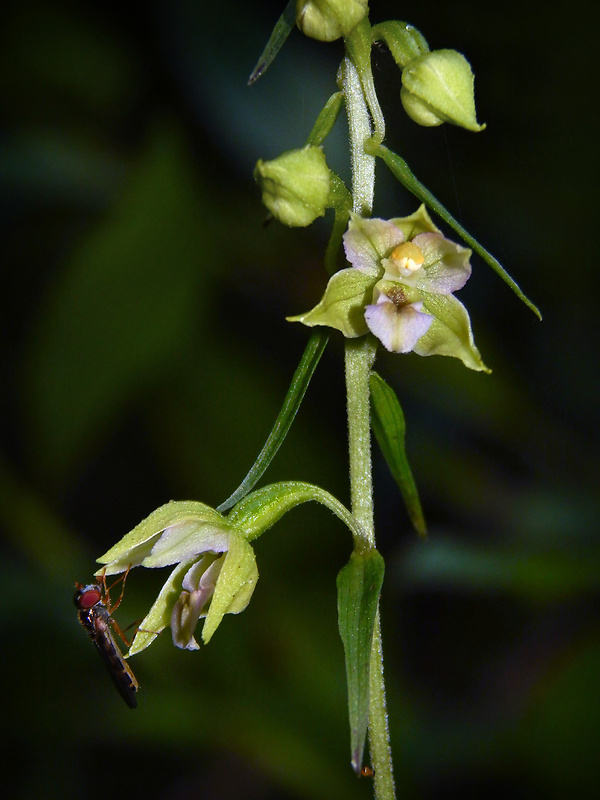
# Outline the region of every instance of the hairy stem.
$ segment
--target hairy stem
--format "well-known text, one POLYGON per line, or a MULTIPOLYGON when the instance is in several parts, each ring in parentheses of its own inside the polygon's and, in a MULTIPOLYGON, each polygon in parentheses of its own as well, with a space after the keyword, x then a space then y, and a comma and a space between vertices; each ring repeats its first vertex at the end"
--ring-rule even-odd
MULTIPOLYGON (((364 541, 355 541, 356 549, 375 547, 373 508, 369 374, 376 353, 372 337, 366 336, 355 340, 346 340, 345 359, 348 420, 351 500, 353 513, 365 533, 364 541)), ((372 214, 375 176, 374 158, 365 152, 364 144, 371 135, 372 123, 357 70, 350 58, 346 57, 341 67, 339 84, 344 96, 348 118, 352 168, 353 211, 366 216, 372 214)), ((378 611, 373 638, 370 663, 369 694, 369 738, 371 762, 375 773, 375 800, 394 800, 395 795, 386 707, 381 634, 378 611)))
POLYGON ((375 354, 375 349, 371 336, 347 340, 345 350, 345 364, 348 422, 351 505, 352 511, 365 533, 365 541, 355 541, 355 548, 361 550, 375 547, 373 505, 371 450, 370 401, 369 376, 375 354))

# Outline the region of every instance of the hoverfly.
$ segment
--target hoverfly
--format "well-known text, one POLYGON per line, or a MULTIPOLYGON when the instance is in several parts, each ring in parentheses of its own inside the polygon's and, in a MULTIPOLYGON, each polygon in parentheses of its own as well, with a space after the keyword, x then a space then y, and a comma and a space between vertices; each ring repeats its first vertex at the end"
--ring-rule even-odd
POLYGON ((112 606, 104 575, 102 575, 102 586, 95 584, 82 585, 76 582, 76 591, 73 599, 78 612, 79 622, 90 636, 100 655, 101 659, 120 695, 130 708, 136 708, 137 704, 136 694, 140 686, 131 669, 125 660, 114 638, 112 627, 125 642, 126 640, 119 627, 111 615, 121 602, 123 590, 116 604, 112 606))

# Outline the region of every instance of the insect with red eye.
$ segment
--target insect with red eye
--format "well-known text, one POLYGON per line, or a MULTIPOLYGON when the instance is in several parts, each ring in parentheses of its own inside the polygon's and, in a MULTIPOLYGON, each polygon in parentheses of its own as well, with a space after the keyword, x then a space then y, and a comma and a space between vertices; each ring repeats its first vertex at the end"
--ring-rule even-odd
MULTIPOLYGON (((117 602, 112 606, 104 574, 102 574, 102 585, 96 584, 83 585, 76 583, 76 591, 73 599, 78 612, 79 622, 91 638, 99 653, 102 661, 119 693, 130 708, 136 708, 137 704, 136 694, 139 688, 138 681, 124 658, 114 637, 113 630, 128 644, 120 628, 112 617, 112 613, 121 603, 124 587, 117 602)), ((127 573, 123 578, 123 588, 127 573)))

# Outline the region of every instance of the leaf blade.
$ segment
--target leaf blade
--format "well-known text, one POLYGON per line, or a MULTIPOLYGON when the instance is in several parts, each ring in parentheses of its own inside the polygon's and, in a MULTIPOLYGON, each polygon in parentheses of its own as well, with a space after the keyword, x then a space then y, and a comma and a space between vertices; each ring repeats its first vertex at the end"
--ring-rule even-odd
POLYGON ((384 571, 384 560, 377 550, 372 549, 360 552, 354 551, 348 563, 339 571, 337 579, 338 601, 338 626, 344 649, 348 691, 348 706, 351 737, 351 761, 354 771, 359 774, 362 766, 369 715, 369 689, 371 653, 374 629, 384 571))
POLYGON ((295 372, 282 406, 271 431, 262 449, 248 473, 240 485, 222 504, 218 506, 217 511, 224 512, 233 506, 249 493, 265 472, 284 440, 289 430, 304 397, 311 379, 327 344, 330 335, 325 331, 316 331, 311 336, 295 372))
POLYGON ((372 403, 372 426, 380 448, 392 475, 400 490, 413 526, 421 538, 427 537, 427 528, 416 484, 407 457, 405 447, 405 422, 403 412, 395 392, 378 373, 372 370, 369 381, 372 403))
POLYGON ((288 4, 279 18, 274 27, 270 37, 253 70, 248 80, 249 86, 256 82, 267 70, 274 60, 276 56, 288 37, 295 23, 295 0, 289 0, 288 4))
POLYGON ((528 308, 541 320, 542 314, 535 304, 527 297, 516 282, 506 271, 494 256, 477 241, 415 176, 404 159, 386 147, 372 140, 365 144, 365 151, 370 155, 379 156, 402 185, 410 191, 413 195, 436 213, 490 266, 528 308))

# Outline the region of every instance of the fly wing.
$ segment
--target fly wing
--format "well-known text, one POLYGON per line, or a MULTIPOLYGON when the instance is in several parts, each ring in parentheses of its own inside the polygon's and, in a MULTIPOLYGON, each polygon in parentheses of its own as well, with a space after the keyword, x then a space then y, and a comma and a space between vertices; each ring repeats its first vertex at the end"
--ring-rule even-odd
POLYGON ((130 708, 137 708, 137 703, 136 695, 139 685, 132 671, 124 659, 111 631, 108 621, 108 615, 98 615, 95 619, 95 632, 94 641, 103 662, 113 682, 123 699, 130 708))

